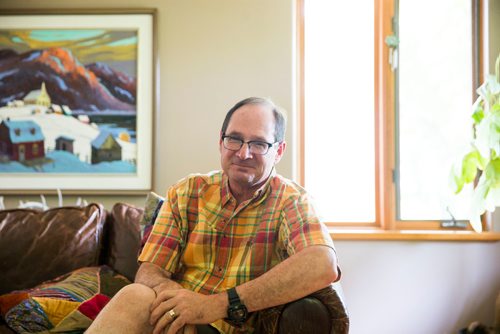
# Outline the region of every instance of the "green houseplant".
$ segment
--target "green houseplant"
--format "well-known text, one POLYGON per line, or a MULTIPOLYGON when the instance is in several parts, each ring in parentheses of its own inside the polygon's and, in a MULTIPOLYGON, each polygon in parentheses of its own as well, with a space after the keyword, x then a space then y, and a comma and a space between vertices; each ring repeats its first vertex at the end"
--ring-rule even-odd
POLYGON ((500 54, 495 62, 495 75, 489 75, 484 82, 477 90, 479 96, 473 106, 473 137, 470 151, 462 158, 461 163, 453 169, 452 176, 455 193, 459 193, 463 189, 465 184, 473 183, 473 191, 470 222, 475 232, 482 232, 482 226, 480 216, 487 211, 492 212, 500 205, 500 54))

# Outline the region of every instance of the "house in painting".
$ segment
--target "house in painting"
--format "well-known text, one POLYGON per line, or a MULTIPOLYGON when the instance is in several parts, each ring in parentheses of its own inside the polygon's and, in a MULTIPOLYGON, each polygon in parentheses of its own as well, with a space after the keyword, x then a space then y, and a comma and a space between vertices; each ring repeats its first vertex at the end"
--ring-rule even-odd
POLYGON ((72 116, 72 111, 67 105, 63 105, 51 104, 51 106, 47 109, 47 113, 51 113, 63 115, 68 116, 72 116))
POLYGON ((17 121, 5 120, 0 123, 0 155, 6 156, 13 161, 23 161, 36 159, 45 157, 44 136, 38 124, 30 120, 17 121))
POLYGON ((14 101, 9 101, 7 104, 8 107, 20 107, 24 106, 24 101, 20 100, 12 100, 14 101))
POLYGON ((47 91, 45 86, 45 82, 43 82, 41 86, 41 89, 37 90, 34 90, 28 93, 23 99, 25 104, 30 105, 39 105, 49 107, 51 106, 51 99, 47 91))
POLYGON ((61 106, 63 114, 67 116, 72 116, 72 111, 67 105, 63 105, 61 106))
POLYGON ((54 104, 52 104, 48 109, 47 111, 48 113, 63 114, 63 111, 60 105, 54 104))
POLYGON ((91 151, 92 149, 91 158, 91 163, 94 164, 102 162, 111 161, 122 160, 122 149, 120 144, 116 140, 111 133, 103 130, 91 143, 91 151))
POLYGON ((55 141, 56 143, 55 148, 56 150, 65 151, 73 154, 74 153, 73 144, 74 143, 74 139, 66 136, 58 136, 55 141))

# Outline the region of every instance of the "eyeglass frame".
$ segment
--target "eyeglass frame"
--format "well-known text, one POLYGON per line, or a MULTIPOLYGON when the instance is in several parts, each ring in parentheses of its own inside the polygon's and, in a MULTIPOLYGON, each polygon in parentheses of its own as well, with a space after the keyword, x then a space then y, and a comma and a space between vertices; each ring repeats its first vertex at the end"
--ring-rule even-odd
POLYGON ((276 144, 281 142, 277 141, 274 141, 276 142, 270 143, 265 141, 257 140, 245 141, 239 138, 224 134, 221 137, 221 138, 224 148, 234 152, 238 151, 242 148, 244 144, 247 144, 248 146, 249 151, 253 154, 261 155, 265 155, 270 151, 268 150, 276 144), (253 143, 267 144, 267 151, 264 153, 260 153, 252 152, 251 148, 253 143), (228 138, 235 140, 242 142, 241 143, 239 148, 235 150, 227 147, 226 146, 225 139, 228 138))

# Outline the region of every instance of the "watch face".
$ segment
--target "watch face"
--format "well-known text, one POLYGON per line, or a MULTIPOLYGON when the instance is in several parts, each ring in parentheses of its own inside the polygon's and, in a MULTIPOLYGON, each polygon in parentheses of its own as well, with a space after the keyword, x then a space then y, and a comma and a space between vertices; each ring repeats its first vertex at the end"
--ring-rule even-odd
POLYGON ((229 319, 232 321, 239 322, 243 323, 247 318, 248 312, 245 306, 243 305, 236 305, 229 308, 228 313, 229 319))
POLYGON ((240 319, 244 318, 246 314, 245 310, 241 309, 237 309, 239 310, 235 310, 235 312, 233 314, 234 317, 240 319))

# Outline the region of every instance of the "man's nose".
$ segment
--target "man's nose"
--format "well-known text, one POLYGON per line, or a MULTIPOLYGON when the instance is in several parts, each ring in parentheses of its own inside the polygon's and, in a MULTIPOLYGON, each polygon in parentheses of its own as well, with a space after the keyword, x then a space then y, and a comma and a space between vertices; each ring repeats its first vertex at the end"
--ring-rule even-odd
POLYGON ((237 151, 237 156, 242 160, 248 159, 252 157, 252 155, 250 151, 250 147, 248 143, 243 143, 242 147, 237 151))

